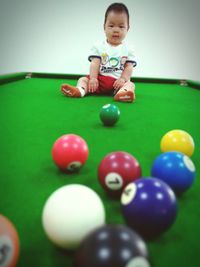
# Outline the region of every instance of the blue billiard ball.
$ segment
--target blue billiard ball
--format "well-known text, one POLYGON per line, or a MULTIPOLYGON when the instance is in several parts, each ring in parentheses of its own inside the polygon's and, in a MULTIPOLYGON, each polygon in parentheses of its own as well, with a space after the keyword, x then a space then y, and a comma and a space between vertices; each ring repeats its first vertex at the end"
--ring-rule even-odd
POLYGON ((152 166, 151 175, 160 179, 167 183, 175 192, 179 194, 184 192, 189 189, 192 185, 194 181, 195 175, 195 167, 192 161, 189 157, 184 154, 180 152, 167 152, 159 155, 154 161, 152 166))
POLYGON ((150 177, 144 177, 127 185, 123 191, 121 197, 121 201, 122 213, 124 217, 126 222, 130 227, 134 229, 139 233, 146 239, 152 239, 158 236, 169 229, 175 221, 177 214, 177 204, 176 197, 172 189, 164 182, 156 178, 150 177))

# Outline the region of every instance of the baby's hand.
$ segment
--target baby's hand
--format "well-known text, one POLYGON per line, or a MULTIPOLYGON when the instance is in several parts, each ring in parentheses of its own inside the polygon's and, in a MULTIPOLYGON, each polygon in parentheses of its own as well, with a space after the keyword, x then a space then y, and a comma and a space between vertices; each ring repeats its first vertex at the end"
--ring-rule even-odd
POLYGON ((116 91, 117 91, 125 84, 125 80, 122 78, 117 79, 114 83, 113 86, 115 90, 116 91))
POLYGON ((88 92, 94 93, 92 92, 94 92, 98 89, 99 85, 98 79, 95 78, 91 78, 89 81, 88 88, 88 92))

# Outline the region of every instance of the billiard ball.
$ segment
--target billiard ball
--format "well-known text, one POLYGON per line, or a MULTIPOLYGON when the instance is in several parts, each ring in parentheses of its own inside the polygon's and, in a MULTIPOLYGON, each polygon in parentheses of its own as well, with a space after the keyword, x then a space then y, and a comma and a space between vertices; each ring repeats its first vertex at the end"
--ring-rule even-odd
POLYGON ((100 183, 106 192, 110 194, 112 196, 120 196, 123 189, 127 184, 141 177, 141 168, 139 163, 137 159, 130 154, 126 152, 120 151, 116 151, 118 152, 112 152, 105 156, 101 161, 98 167, 98 178, 100 183))
POLYGON ((138 266, 145 267, 150 267, 148 251, 146 244, 142 238, 134 231, 127 226, 119 225, 106 225, 96 229, 83 239, 76 253, 75 252, 74 265, 76 267, 134 267, 138 266))
POLYGON ((57 246, 61 248, 72 250, 76 248, 84 237, 86 235, 92 230, 97 227, 103 225, 105 222, 105 211, 104 206, 100 198, 95 191, 86 186, 78 184, 72 184, 63 186, 52 193, 46 201, 42 213, 42 223, 44 231, 49 239, 57 246))
POLYGON ((123 191, 121 197, 121 201, 122 213, 125 219, 126 223, 141 235, 145 239, 153 239, 157 237, 169 229, 175 221, 177 214, 177 204, 176 197, 172 189, 164 182, 156 178, 151 177, 145 178, 144 177, 140 179, 127 185, 123 191))
POLYGON ((0 215, 0 266, 5 267, 15 267, 17 263, 19 256, 19 237, 16 229, 9 219, 1 214, 0 215))
POLYGON ((120 111, 118 107, 116 105, 112 104, 107 104, 103 106, 100 111, 100 118, 104 125, 109 126, 113 126, 119 119, 120 115, 120 111))
POLYGON ((194 151, 195 145, 194 146, 194 141, 191 135, 185 131, 181 130, 171 130, 164 135, 161 140, 160 145, 161 152, 176 151, 181 152, 185 154, 190 157, 191 157, 194 151))
POLYGON ((160 179, 167 183, 175 192, 179 194, 184 192, 188 190, 192 185, 194 181, 195 175, 195 166, 191 159, 189 157, 182 153, 178 152, 167 152, 160 154, 154 161, 152 165, 151 174, 151 175, 160 179))
POLYGON ((89 153, 87 144, 85 140, 81 137, 77 135, 73 134, 67 134, 58 138, 54 143, 52 149, 52 156, 53 160, 58 167, 63 171, 70 172, 74 172, 79 170, 83 165, 86 161, 89 153))

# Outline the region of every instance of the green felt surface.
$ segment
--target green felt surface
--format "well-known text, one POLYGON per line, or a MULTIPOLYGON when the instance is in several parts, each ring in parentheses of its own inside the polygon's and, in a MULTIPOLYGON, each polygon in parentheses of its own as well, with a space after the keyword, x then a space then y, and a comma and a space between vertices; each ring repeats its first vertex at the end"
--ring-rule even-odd
POLYGON ((50 194, 58 188, 66 184, 77 183, 88 185, 98 193, 104 202, 107 216, 106 223, 124 223, 121 213, 119 201, 111 199, 106 195, 97 180, 97 171, 98 165, 103 157, 110 152, 120 150, 128 152, 135 156, 141 164, 143 176, 149 176, 152 162, 160 152, 159 144, 162 136, 168 131, 174 129, 182 129, 187 131, 193 136, 196 146, 195 152, 192 159, 197 169, 196 179, 193 187, 178 200, 179 210, 176 222, 171 229, 156 240, 147 243, 154 267, 166 267, 171 266, 189 267, 193 261, 200 263, 198 256, 200 246, 199 242, 200 230, 199 224, 200 212, 199 204, 200 200, 199 160, 200 134, 199 120, 200 114, 200 91, 190 87, 186 87, 175 84, 136 82, 136 100, 134 104, 118 103, 114 102, 112 96, 89 96, 79 99, 67 98, 59 93, 60 84, 67 81, 72 84, 76 84, 76 79, 46 78, 33 78, 7 83, 3 83, 0 88, 0 212, 9 218, 15 225, 19 234, 21 246, 21 250, 18 267, 32 266, 43 267, 67 266, 72 267, 73 253, 63 252, 50 243, 43 231, 41 220, 42 209, 46 200, 50 194), (74 133, 83 137, 89 145, 89 159, 79 173, 68 175, 60 172, 54 164, 51 157, 51 149, 54 142, 57 138, 66 133, 74 133), (120 108, 121 116, 117 124, 113 127, 104 127, 99 118, 100 107, 108 103, 114 103, 120 108))

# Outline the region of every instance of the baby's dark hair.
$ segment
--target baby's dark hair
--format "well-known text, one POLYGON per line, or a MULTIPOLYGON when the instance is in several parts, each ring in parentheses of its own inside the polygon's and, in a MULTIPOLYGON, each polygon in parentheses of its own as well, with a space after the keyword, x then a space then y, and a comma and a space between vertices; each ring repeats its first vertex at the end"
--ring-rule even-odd
POLYGON ((128 22, 128 26, 129 24, 129 12, 127 7, 122 3, 114 3, 110 5, 107 9, 105 15, 104 25, 105 25, 107 18, 108 14, 112 11, 120 13, 124 13, 122 12, 126 13, 128 22))

